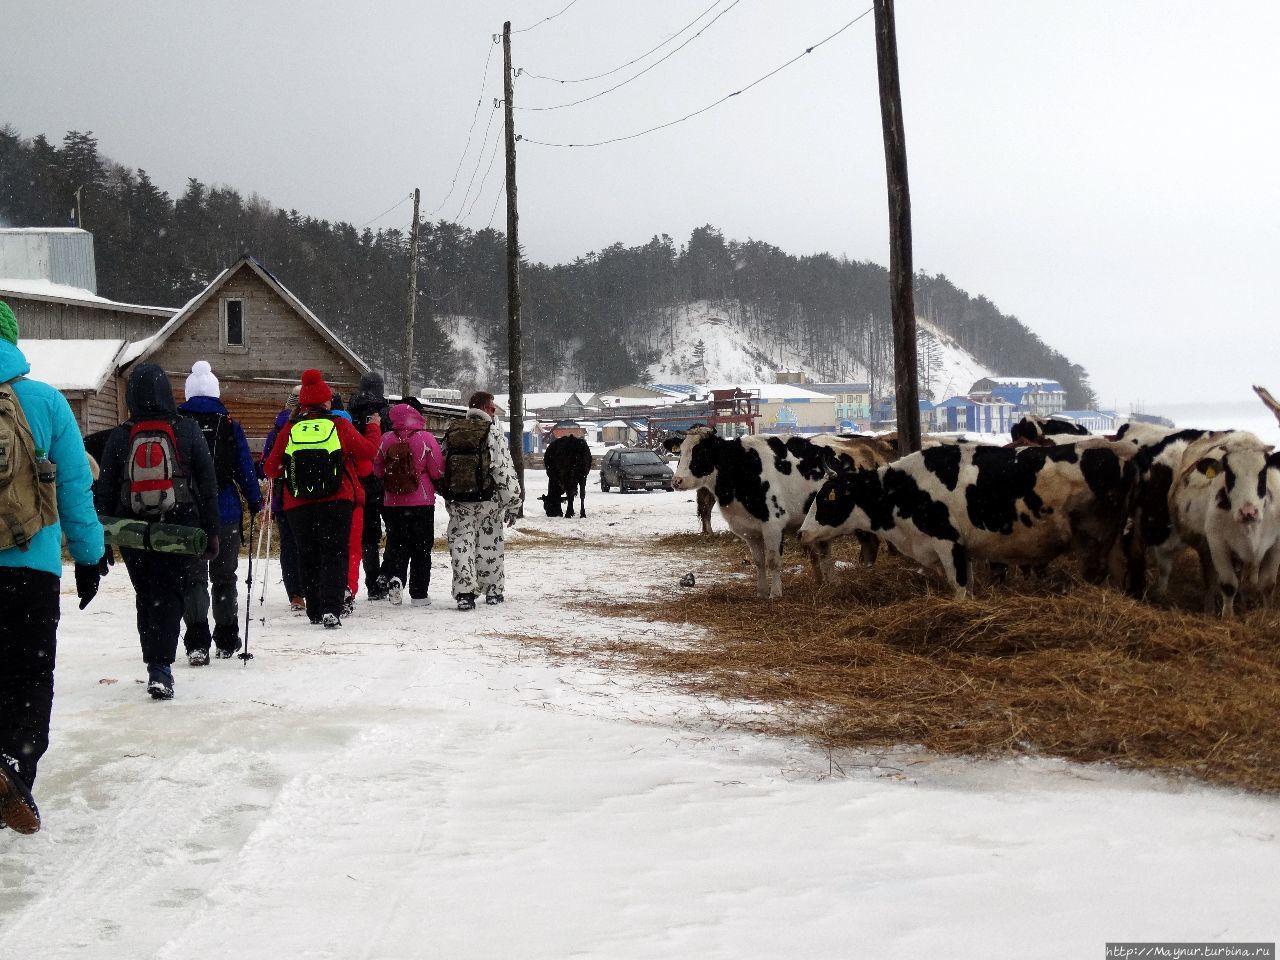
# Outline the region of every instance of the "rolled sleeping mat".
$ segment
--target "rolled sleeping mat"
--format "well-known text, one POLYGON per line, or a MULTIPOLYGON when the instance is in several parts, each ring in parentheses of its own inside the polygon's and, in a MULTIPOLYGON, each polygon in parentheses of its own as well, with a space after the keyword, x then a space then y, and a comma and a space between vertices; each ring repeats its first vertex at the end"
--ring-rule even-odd
POLYGON ((105 541, 115 546, 128 549, 196 556, 204 555, 208 545, 208 536, 201 528, 157 522, 151 523, 138 519, 101 516, 99 521, 103 524, 105 541))

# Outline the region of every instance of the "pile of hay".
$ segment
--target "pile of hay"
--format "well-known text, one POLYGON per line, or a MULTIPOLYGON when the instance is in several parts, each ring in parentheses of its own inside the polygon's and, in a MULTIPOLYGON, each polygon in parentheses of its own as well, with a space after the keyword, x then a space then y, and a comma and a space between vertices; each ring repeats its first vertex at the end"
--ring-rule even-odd
MULTIPOLYGON (((1014 578, 1006 586, 979 587, 976 597, 955 601, 900 557, 883 556, 874 568, 843 568, 834 584, 819 588, 807 573, 787 577, 782 600, 762 601, 754 596, 754 576, 712 588, 663 591, 649 599, 587 603, 595 614, 690 625, 698 642, 675 646, 653 638, 624 639, 570 648, 544 641, 558 652, 602 660, 653 675, 685 692, 770 705, 768 731, 799 735, 834 749, 919 744, 934 751, 965 755, 1034 754, 1180 774, 1261 791, 1280 791, 1280 613, 1257 611, 1229 622, 1200 614, 1199 569, 1190 557, 1179 566, 1173 606, 1165 608, 1133 601, 1118 591, 1080 584, 1067 564, 1056 564, 1045 579, 1014 578)), ((746 571, 741 543, 732 537, 680 536, 658 541, 691 561, 746 571)), ((856 545, 841 548, 840 559, 854 560, 856 545)))

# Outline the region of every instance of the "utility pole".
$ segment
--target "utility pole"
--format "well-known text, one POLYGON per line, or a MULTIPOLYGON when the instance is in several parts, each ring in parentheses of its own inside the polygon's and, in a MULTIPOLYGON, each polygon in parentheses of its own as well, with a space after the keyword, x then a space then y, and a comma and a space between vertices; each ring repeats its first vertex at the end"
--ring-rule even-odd
POLYGON ((921 450, 917 361, 916 324, 913 294, 913 274, 910 205, 905 140, 897 57, 894 0, 873 0, 879 85, 887 179, 890 235, 890 266, 891 304, 894 340, 895 387, 899 454, 904 455, 921 450))
POLYGON ((75 199, 76 228, 84 230, 81 207, 81 193, 83 189, 83 184, 75 189, 74 193, 75 199))
POLYGON ((416 308, 419 237, 419 217, 420 189, 415 188, 414 195, 413 218, 410 235, 409 258, 409 282, 406 317, 403 339, 403 362, 401 382, 401 398, 406 399, 411 396, 415 314, 416 308))
POLYGON ((516 176, 515 136, 513 122, 513 78, 510 41, 511 23, 506 21, 503 29, 505 137, 507 229, 506 233, 507 263, 510 447, 521 488, 522 511, 524 496, 523 427, 523 381, 521 365, 521 307, 516 176))

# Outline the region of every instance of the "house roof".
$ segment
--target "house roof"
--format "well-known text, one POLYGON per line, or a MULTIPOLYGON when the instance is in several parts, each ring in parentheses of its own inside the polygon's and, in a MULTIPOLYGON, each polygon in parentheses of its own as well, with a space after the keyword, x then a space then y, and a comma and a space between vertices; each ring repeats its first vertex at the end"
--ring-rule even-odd
POLYGON ((339 338, 303 303, 254 257, 246 255, 234 264, 224 270, 198 294, 184 306, 155 335, 130 345, 120 362, 121 367, 137 360, 144 360, 155 354, 173 334, 235 274, 243 267, 248 267, 278 295, 336 351, 362 374, 369 372, 370 367, 339 338))
POLYGON ((0 278, 0 299, 19 298, 46 302, 162 317, 172 317, 176 312, 174 308, 131 304, 114 301, 97 295, 86 289, 55 283, 49 280, 40 279, 0 278))
POLYGON ((95 392, 100 391, 117 366, 118 359, 127 342, 121 339, 21 339, 19 348, 30 363, 32 378, 46 383, 58 390, 95 392))
POLYGON ((754 394, 763 402, 809 401, 813 400, 834 402, 832 395, 817 392, 795 384, 763 383, 726 383, 726 384, 710 384, 705 390, 738 388, 748 393, 754 394))

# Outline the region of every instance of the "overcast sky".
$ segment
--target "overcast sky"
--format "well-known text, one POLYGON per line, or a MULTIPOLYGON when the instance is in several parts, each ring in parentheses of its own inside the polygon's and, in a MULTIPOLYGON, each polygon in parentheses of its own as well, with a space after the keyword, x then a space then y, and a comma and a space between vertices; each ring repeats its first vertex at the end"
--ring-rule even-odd
MULTIPOLYGON (((1103 405, 1209 398, 1248 399, 1252 381, 1280 387, 1273 280, 1280 257, 1280 55, 1280 4, 1270 0, 1210 3, 1173 0, 898 0, 897 15, 917 269, 940 274, 1021 318, 1047 342, 1087 368, 1103 405)), ((0 0, 6 45, 0 64, 0 121, 57 140, 68 129, 93 130, 107 156, 148 172, 174 195, 190 175, 317 216, 379 227, 408 223, 409 204, 373 219, 421 185, 425 212, 483 228, 494 210, 503 167, 500 155, 483 180, 500 129, 501 49, 489 39, 509 17, 518 31, 564 9, 569 0, 407 0, 175 3, 158 0, 0 0), (483 85, 482 103, 458 182, 445 204, 483 85)), ((695 226, 712 222, 730 238, 765 240, 796 254, 823 251, 887 263, 887 217, 871 15, 777 76, 699 117, 638 139, 585 150, 521 144, 518 178, 522 243, 532 259, 558 263, 617 241, 636 245, 664 231, 681 243, 695 226)), ((725 12, 705 33, 638 80, 587 104, 560 110, 518 112, 517 131, 533 140, 586 142, 625 135, 680 117, 740 88, 831 33, 870 6, 869 0, 721 0, 701 22, 725 12)), ((561 15, 513 38, 517 108, 562 104, 624 80, 680 43, 601 81, 563 85, 526 74, 576 78, 602 73, 646 52, 711 7, 711 0, 577 0, 561 15)))

